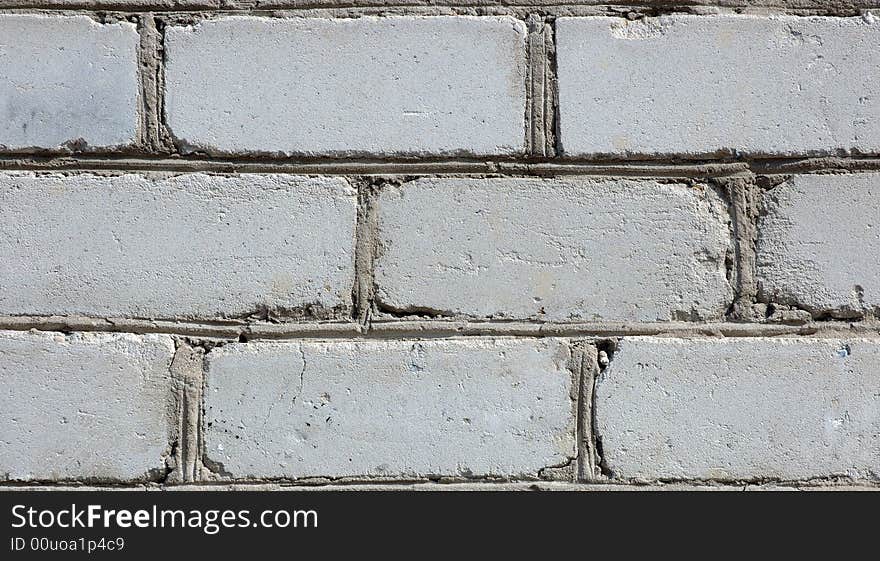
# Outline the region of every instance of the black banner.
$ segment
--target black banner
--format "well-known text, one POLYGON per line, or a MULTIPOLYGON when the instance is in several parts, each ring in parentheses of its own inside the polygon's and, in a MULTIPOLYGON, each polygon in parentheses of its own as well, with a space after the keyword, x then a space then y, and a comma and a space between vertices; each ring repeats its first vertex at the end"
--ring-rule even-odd
MULTIPOLYGON (((1 559, 36 558, 142 558, 150 554, 172 559, 188 554, 273 558, 277 556, 329 555, 357 550, 365 554, 398 552, 416 557, 443 552, 464 555, 476 544, 498 551, 516 551, 526 544, 538 545, 547 556, 569 551, 576 554, 588 544, 614 544, 619 554, 651 543, 664 544, 696 535, 732 538, 738 535, 782 537, 784 527, 794 524, 801 539, 829 535, 836 520, 830 513, 846 514, 846 535, 852 536, 873 534, 875 517, 856 517, 859 503, 869 508, 880 495, 875 493, 609 492, 481 492, 293 491, 260 492, 220 491, 0 491, 3 532, 1 559)), ((845 544, 856 545, 850 536, 845 544)))

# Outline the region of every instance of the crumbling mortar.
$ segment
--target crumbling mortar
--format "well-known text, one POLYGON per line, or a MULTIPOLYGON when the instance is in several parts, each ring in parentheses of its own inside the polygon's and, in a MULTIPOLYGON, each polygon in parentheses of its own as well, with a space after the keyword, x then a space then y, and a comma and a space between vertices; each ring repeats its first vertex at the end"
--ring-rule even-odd
POLYGON ((379 249, 378 220, 378 198, 380 190, 387 180, 380 177, 364 177, 352 181, 357 187, 358 199, 355 247, 355 280, 352 289, 352 308, 351 319, 361 326, 368 331, 375 309, 375 263, 379 249))
POLYGON ((265 322, 275 324, 303 321, 324 321, 343 320, 351 314, 351 306, 347 304, 326 308, 319 301, 294 307, 259 305, 255 306, 253 310, 234 316, 228 316, 224 318, 246 322, 265 322))
POLYGON ((734 289, 734 299, 726 314, 726 320, 736 322, 749 322, 755 320, 754 306, 757 292, 756 269, 756 252, 758 209, 760 198, 756 178, 749 176, 734 177, 714 179, 712 182, 724 196, 727 201, 730 214, 733 242, 733 256, 728 273, 734 289))
POLYGON ((596 386, 600 377, 604 374, 611 362, 618 345, 618 339, 606 339, 596 342, 597 356, 596 363, 590 380, 588 401, 589 405, 589 428, 594 457, 594 463, 591 481, 611 480, 615 475, 608 465, 604 456, 603 438, 598 429, 596 399, 596 386))
POLYGON ((798 302, 796 298, 783 295, 768 295, 759 289, 755 307, 757 312, 764 311, 763 321, 769 323, 778 323, 790 325, 803 325, 820 323, 859 324, 863 323, 867 325, 872 325, 880 314, 880 306, 867 306, 857 309, 847 307, 830 309, 810 307, 798 302))
POLYGON ((139 15, 126 12, 127 11, 111 11, 99 10, 85 14, 99 24, 113 24, 123 22, 138 24, 139 15))
POLYGON ((538 70, 543 60, 541 50, 539 46, 540 40, 540 35, 536 33, 538 25, 544 23, 534 14, 529 14, 525 19, 527 31, 523 47, 524 75, 525 110, 523 117, 525 141, 524 142, 526 154, 531 155, 535 154, 534 138, 539 126, 536 120, 535 113, 538 109, 535 105, 535 90, 538 86, 537 81, 538 70))
POLYGON ((166 109, 166 73, 168 53, 165 49, 165 31, 168 23, 165 19, 157 18, 155 24, 157 39, 154 60, 154 77, 156 91, 155 116, 155 135, 152 148, 157 154, 174 156, 178 155, 175 139, 168 123, 166 109))
POLYGON ((564 461, 554 465, 540 468, 537 473, 537 478, 546 481, 553 481, 576 482, 577 478, 578 459, 575 457, 570 457, 564 461))
MULTIPOLYGON (((20 480, 0 477, 0 489, 11 487, 26 487, 47 486, 52 487, 85 486, 107 488, 129 488, 135 485, 140 486, 149 486, 154 487, 167 485, 167 479, 173 468, 166 464, 165 467, 149 470, 143 478, 124 480, 119 480, 111 478, 95 477, 83 477, 75 479, 68 478, 52 479, 36 479, 20 480)), ((173 451, 173 442, 168 450, 173 451)))
POLYGON ((159 124, 160 114, 159 103, 160 89, 158 76, 159 72, 159 63, 162 38, 157 28, 155 18, 150 14, 145 14, 138 20, 138 31, 140 38, 138 50, 138 77, 140 85, 139 98, 139 135, 138 142, 142 149, 148 152, 157 151, 159 147, 159 124))
POLYGON ((562 154, 559 88, 558 55, 556 44, 556 15, 546 16, 547 26, 547 54, 548 60, 545 99, 545 137, 547 149, 546 156, 555 159, 562 154))
POLYGON ((425 306, 416 306, 412 305, 404 307, 396 307, 381 301, 378 290, 374 296, 374 307, 377 320, 392 319, 420 320, 429 319, 462 319, 463 317, 449 310, 443 310, 425 306))

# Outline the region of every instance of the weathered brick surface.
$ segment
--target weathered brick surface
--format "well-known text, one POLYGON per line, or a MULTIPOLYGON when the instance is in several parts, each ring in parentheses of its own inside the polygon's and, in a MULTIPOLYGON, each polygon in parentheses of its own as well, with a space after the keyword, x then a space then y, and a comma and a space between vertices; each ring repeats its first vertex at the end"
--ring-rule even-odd
POLYGON ((374 476, 395 478, 435 476, 536 476, 542 468, 567 463, 575 456, 575 388, 568 366, 569 352, 564 340, 479 339, 475 340, 386 341, 350 341, 230 344, 208 354, 205 420, 206 457, 234 477, 374 476))
POLYGON ((138 123, 137 32, 132 23, 99 24, 87 16, 70 17, 16 14, 2 14, 0 18, 0 138, 0 146, 7 150, 82 148, 110 149, 132 144, 137 138, 138 123))
POLYGON ((214 317, 262 314, 267 310, 283 315, 306 306, 319 315, 349 309, 354 275, 354 233, 356 221, 356 192, 344 179, 270 175, 245 175, 230 177, 188 174, 166 178, 139 175, 99 176, 88 174, 62 175, 13 172, 0 174, 0 255, 4 255, 4 267, 0 268, 0 314, 120 316, 149 317, 214 317))
POLYGON ((353 19, 277 19, 234 17, 200 23, 193 27, 172 27, 166 30, 167 68, 167 113, 171 130, 186 146, 211 152, 254 152, 330 155, 372 154, 377 155, 502 155, 523 153, 525 141, 525 24, 509 17, 365 17, 353 19))
POLYGON ((646 16, 671 7, 666 0, 639 0, 618 9, 599 0, 313 0, 0 0, 0 305, 0 481, 45 485, 138 483, 238 485, 460 481, 467 487, 552 479, 616 487, 645 482, 733 489, 768 482, 825 487, 844 478, 880 490, 880 280, 880 19, 880 0, 688 0, 690 14, 646 16))
POLYGON ((376 267, 377 298, 384 305, 402 311, 418 312, 427 308, 449 314, 462 314, 480 317, 535 318, 550 320, 666 320, 691 318, 716 319, 722 316, 732 297, 724 262, 729 248, 729 216, 721 201, 708 186, 638 180, 440 179, 425 179, 383 190, 378 206, 380 251, 376 267))
POLYGON ((676 15, 632 21, 619 18, 560 18, 556 20, 562 150, 571 157, 600 154, 661 156, 670 154, 709 155, 717 153, 790 155, 880 152, 880 83, 874 78, 880 70, 880 24, 873 17, 705 16, 676 15))
POLYGON ((0 330, 0 480, 49 480, 88 479, 129 481, 160 479, 165 473, 165 458, 171 451, 173 398, 171 392, 170 366, 175 347, 170 337, 157 335, 31 333, 0 330))
POLYGON ((877 480, 880 476, 880 398, 878 391, 880 342, 861 339, 688 339, 638 337, 623 339, 608 369, 601 374, 596 386, 596 431, 602 441, 605 464, 616 478, 745 480, 772 478, 790 480, 840 476, 877 480))
POLYGON ((764 194, 764 212, 758 225, 758 276, 764 300, 795 305, 809 310, 815 314, 860 315, 867 312, 880 313, 880 173, 839 175, 802 175, 793 177, 764 194))

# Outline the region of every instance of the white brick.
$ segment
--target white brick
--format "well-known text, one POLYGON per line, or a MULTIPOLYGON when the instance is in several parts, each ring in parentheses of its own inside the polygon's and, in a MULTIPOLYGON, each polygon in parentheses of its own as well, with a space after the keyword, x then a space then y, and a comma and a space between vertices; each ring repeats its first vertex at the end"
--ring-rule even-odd
POLYGON ((363 17, 354 19, 233 17, 203 22, 194 27, 173 27, 166 29, 167 63, 167 111, 170 127, 186 148, 225 153, 252 152, 340 156, 358 154, 395 155, 516 154, 524 151, 525 80, 524 76, 525 24, 508 17, 461 17, 363 17))
POLYGON ((569 157, 599 154, 656 156, 666 154, 705 155, 732 153, 784 155, 804 154, 871 153, 880 151, 880 71, 880 24, 871 18, 725 16, 676 15, 632 21, 621 18, 562 18, 556 19, 561 130, 563 150, 569 157))
POLYGON ((852 175, 810 175, 796 176, 765 194, 765 212, 759 223, 758 258, 758 275, 762 298, 780 303, 795 304, 817 314, 829 312, 845 315, 868 312, 880 313, 880 173, 867 173, 852 175))
POLYGON ((96 148, 112 148, 131 144, 136 140, 138 123, 137 106, 138 95, 137 56, 138 33, 132 23, 100 24, 85 16, 69 17, 0 14, 0 147, 11 150, 34 148, 58 150, 70 143, 96 148))
POLYGON ((880 342, 861 339, 837 340, 807 339, 711 339, 637 338, 623 339, 608 368, 599 378, 596 389, 596 430, 602 441, 605 462, 616 478, 671 479, 691 478, 729 480, 776 478, 790 480, 837 476, 880 479, 880 394, 878 390, 880 354, 880 342))
POLYGON ((574 393, 567 346, 560 340, 484 339, 476 340, 384 341, 354 341, 230 344, 209 353, 206 392, 206 455, 235 477, 379 476, 390 477, 423 477, 428 475, 475 476, 535 476, 540 468, 566 463, 575 456, 574 393))
POLYGON ((114 176, 0 173, 0 254, 5 258, 0 273, 0 314, 83 314, 92 316, 177 317, 239 316, 267 308, 282 312, 308 305, 322 311, 348 311, 353 281, 353 249, 356 218, 356 191, 343 179, 269 175, 246 175, 227 177, 191 174, 166 178, 137 175, 114 176))
POLYGON ((733 295, 726 277, 725 257, 729 246, 728 213, 719 199, 708 187, 651 181, 570 179, 560 180, 518 179, 424 179, 382 191, 379 206, 380 250, 376 268, 377 299, 384 305, 402 312, 418 312, 427 308, 445 313, 483 317, 534 318, 549 320, 665 320, 691 318, 717 319, 723 315, 733 295))
POLYGON ((154 335, 29 333, 0 331, 0 476, 0 480, 61 480, 65 479, 136 480, 155 479, 165 473, 165 457, 170 453, 170 435, 175 431, 170 414, 173 409, 170 368, 175 346, 169 336, 154 335))

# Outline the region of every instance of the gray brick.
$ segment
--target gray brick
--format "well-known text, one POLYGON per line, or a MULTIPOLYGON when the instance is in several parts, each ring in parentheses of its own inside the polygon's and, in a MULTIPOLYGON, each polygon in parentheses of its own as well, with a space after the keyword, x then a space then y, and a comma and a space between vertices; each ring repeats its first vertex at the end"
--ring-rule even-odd
POLYGON ((0 18, 0 145, 7 150, 41 149, 58 150, 66 147, 113 148, 130 145, 136 140, 138 123, 137 32, 132 23, 100 24, 85 16, 68 17, 33 15, 3 14, 0 18))
POLYGON ((85 173, 71 175, 13 172, 0 174, 0 251, 5 265, 0 271, 0 314, 66 315, 203 318, 246 315, 267 310, 281 314, 300 313, 305 306, 317 314, 345 313, 349 310, 354 274, 354 234, 356 219, 356 192, 344 179, 270 175, 212 176, 194 173, 166 178, 138 175, 98 176, 85 173))
POLYGON ((185 149, 227 153, 251 152, 316 155, 444 155, 467 154, 501 155, 523 153, 525 141, 524 22, 505 17, 365 17, 353 19, 230 17, 201 23, 193 27, 167 28, 167 111, 170 127, 185 149))
POLYGON ((175 348, 170 337, 157 335, 31 333, 0 331, 0 422, 3 428, 0 438, 0 480, 51 480, 88 479, 132 481, 158 479, 163 474, 173 431, 170 365, 175 348))
POLYGON ((771 155, 869 153, 880 152, 880 83, 875 77, 880 71, 880 24, 872 17, 859 18, 724 15, 708 16, 675 15, 631 21, 620 18, 560 18, 556 20, 562 146, 569 157, 600 154, 657 156, 662 155, 767 154, 771 155))
POLYGON ((167 29, 167 60, 168 118, 174 134, 192 149, 231 153, 248 152, 341 156, 356 154, 392 155, 515 154, 524 151, 525 131, 524 23, 507 17, 366 17, 354 19, 275 19, 237 17, 199 23, 196 27, 167 29))
POLYGON ((383 191, 379 205, 380 252, 376 267, 377 298, 383 306, 405 312, 435 311, 481 317, 556 320, 664 320, 695 318, 716 319, 722 316, 733 295, 726 277, 725 259, 729 246, 728 213, 717 196, 707 187, 644 180, 422 179, 383 191))
POLYGON ((759 223, 758 256, 757 263, 761 297, 766 300, 795 305, 818 315, 829 313, 840 316, 850 316, 870 312, 880 315, 880 173, 867 173, 850 175, 809 175, 795 176, 764 194, 765 210, 759 223))
POLYGON ((792 480, 838 476, 877 480, 880 476, 880 405, 877 365, 880 361, 880 342, 860 339, 686 339, 637 337, 623 340, 596 387, 596 430, 602 441, 605 463, 616 478, 657 479, 714 479, 721 480, 772 479, 792 480))
POLYGON ((384 341, 351 341, 231 344, 209 352, 205 410, 207 458, 236 477, 374 476, 378 477, 473 476, 535 476, 541 468, 566 463, 575 456, 574 409, 576 392, 568 366, 569 351, 562 340, 482 339, 476 340, 384 341))

